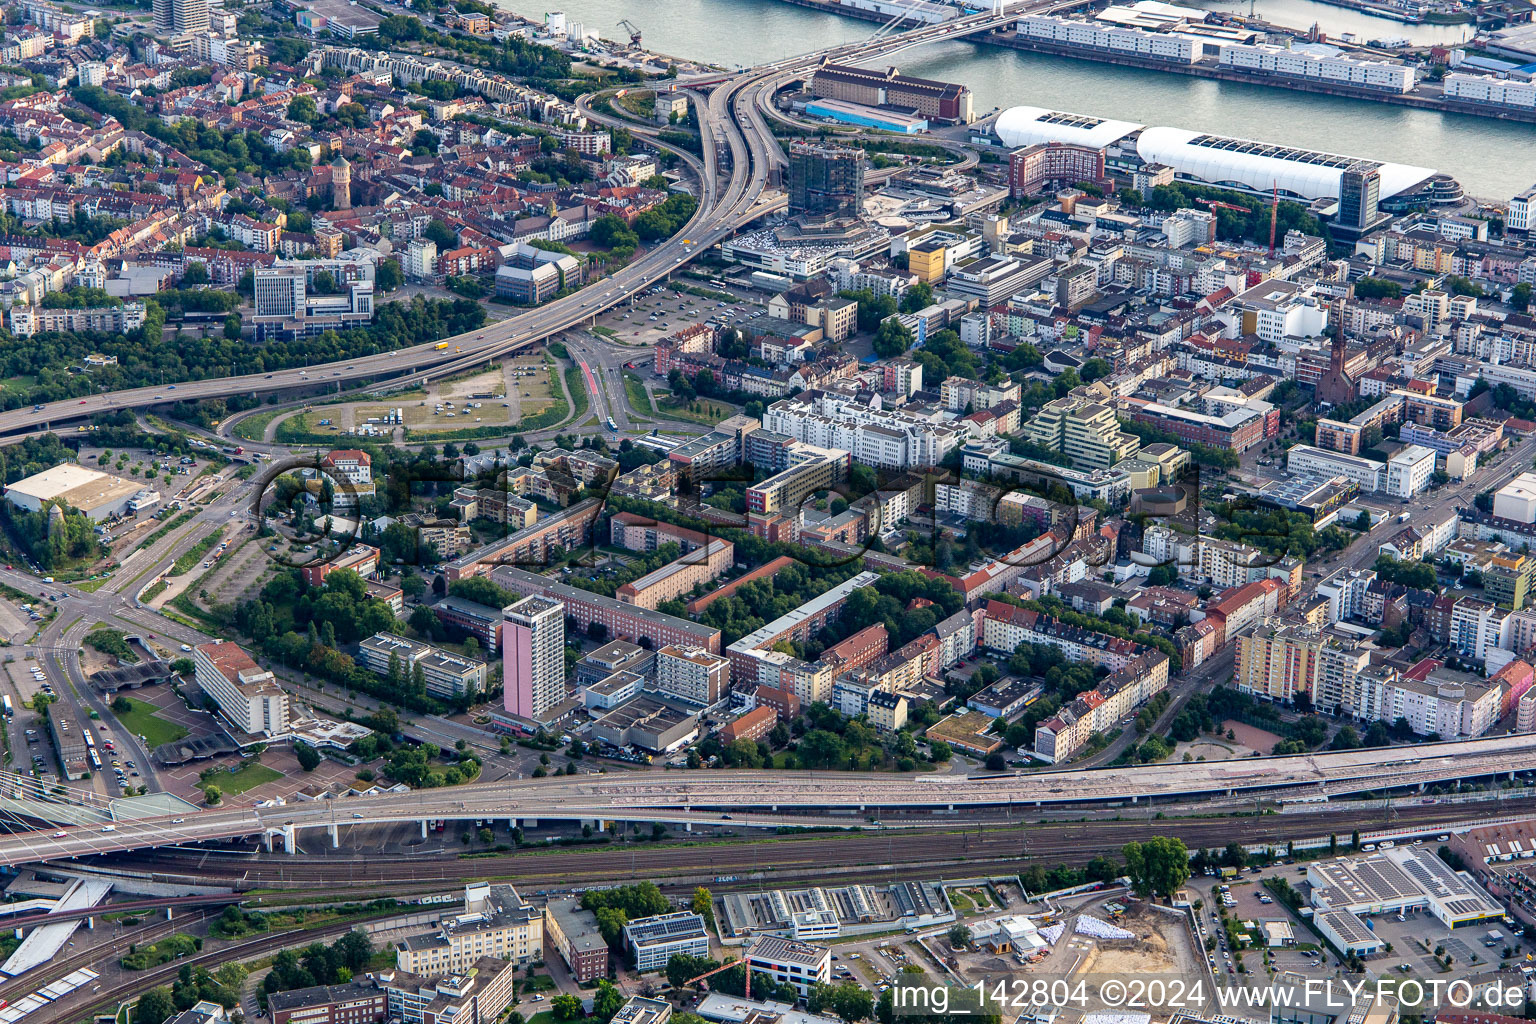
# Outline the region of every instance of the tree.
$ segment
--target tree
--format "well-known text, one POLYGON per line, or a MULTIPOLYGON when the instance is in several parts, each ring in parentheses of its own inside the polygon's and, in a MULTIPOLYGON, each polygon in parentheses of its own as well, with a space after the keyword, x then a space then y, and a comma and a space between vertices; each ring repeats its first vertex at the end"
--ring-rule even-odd
POLYGON ((314 747, 306 743, 300 742, 295 742, 294 751, 301 769, 306 772, 312 772, 323 760, 321 753, 314 747))
POLYGON ((703 886, 695 888, 691 902, 691 910, 712 924, 714 919, 711 890, 703 886))
POLYGON ((222 791, 217 785, 209 785, 204 787, 205 803, 209 806, 216 806, 221 802, 222 796, 222 791))
POLYGON ((581 1001, 578 997, 568 994, 562 994, 554 997, 551 1001, 551 1009, 556 1019, 563 1020, 576 1020, 582 1016, 582 1008, 581 1001))
POLYGON ((903 313, 914 313, 934 303, 934 293, 931 285, 921 281, 906 290, 901 299, 898 310, 903 313))
POLYGON ((814 1014, 828 1009, 848 1024, 867 1019, 873 1016, 874 1010, 873 994, 857 982, 851 979, 837 984, 819 983, 813 986, 807 1001, 809 1011, 814 1014))
POLYGON ((1135 891, 1144 898, 1159 895, 1170 895, 1189 878, 1190 870, 1188 852, 1183 841, 1174 837, 1154 836, 1144 841, 1127 843, 1122 849, 1127 871, 1135 891))
POLYGON ((948 940, 953 949, 964 949, 968 947, 972 940, 971 930, 963 924, 957 923, 948 930, 948 940))
POLYGON ((111 709, 120 714, 127 713, 132 711, 132 703, 130 699, 123 695, 118 695, 113 700, 111 704, 111 709))
POLYGON ((142 995, 135 1006, 131 1018, 132 1024, 162 1024, 177 1013, 173 1000, 171 990, 166 987, 158 987, 142 995))
POLYGON ((457 246, 457 238, 452 229, 442 220, 433 218, 423 230, 422 237, 432 241, 437 245, 439 251, 451 250, 457 246))
POLYGON ((882 358, 894 358, 902 355, 908 351, 913 343, 914 339, 911 331, 897 320, 889 319, 881 323, 873 342, 873 348, 876 355, 882 358))
POLYGON ((666 979, 674 989, 680 989, 690 980, 711 970, 719 965, 714 961, 681 953, 675 953, 670 957, 665 970, 666 979))
POLYGON ((291 120, 309 124, 313 124, 318 118, 317 106, 313 97, 306 95, 300 95, 291 100, 287 109, 287 117, 291 120))
POLYGON ((608 980, 604 979, 599 981, 593 999, 593 1016, 600 1021, 609 1021, 622 1007, 626 1000, 622 992, 608 980))
POLYGON ((375 283, 381 292, 387 292, 395 290, 402 286, 404 282, 403 272, 398 259, 387 259, 377 265, 375 273, 375 283))

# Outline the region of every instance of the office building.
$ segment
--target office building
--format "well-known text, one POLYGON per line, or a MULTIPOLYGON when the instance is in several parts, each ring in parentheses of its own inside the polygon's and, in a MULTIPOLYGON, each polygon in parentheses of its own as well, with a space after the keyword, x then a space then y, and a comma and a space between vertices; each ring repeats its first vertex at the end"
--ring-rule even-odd
POLYGON ((641 974, 664 970, 672 955, 680 953, 689 956, 703 958, 709 955, 709 938, 703 917, 689 910, 637 919, 626 924, 623 930, 624 944, 634 953, 636 970, 641 974))
POLYGON ((1099 182, 1105 180, 1105 155, 1102 149, 1057 143, 1046 143, 1014 150, 1009 155, 1009 185, 1011 197, 1018 198, 1038 195, 1052 187, 1069 186, 1082 182, 1099 182))
POLYGON ((483 957, 494 957, 518 965, 542 958, 543 932, 543 914, 521 898, 513 886, 504 884, 475 883, 465 886, 464 910, 460 913, 445 914, 437 930, 407 937, 397 943, 397 967, 401 970, 424 975, 460 974, 470 971, 483 957))
POLYGON ((356 662, 378 675, 387 675, 391 660, 395 660, 403 678, 410 679, 418 666, 422 668, 426 691, 431 696, 451 700, 479 693, 485 689, 486 667, 484 663, 464 658, 432 646, 390 633, 380 633, 360 641, 356 662))
POLYGON ((565 698, 565 673, 564 650, 566 608, 561 601, 535 595, 526 597, 503 610, 504 708, 508 713, 539 722, 565 698))
POLYGON ((374 265, 366 260, 278 260, 269 266, 256 268, 254 272, 254 317, 258 340, 291 340, 316 336, 327 330, 344 330, 370 323, 374 314, 374 265))
POLYGON ((1339 213, 1334 223, 1335 230, 1342 229, 1353 237, 1358 237, 1388 219, 1379 209, 1381 175, 1377 165, 1362 161, 1352 164, 1342 172, 1340 183, 1339 213))
POLYGON ((1432 449, 1419 445, 1409 445, 1389 458, 1386 467, 1385 489, 1387 494, 1407 501, 1430 485, 1435 470, 1436 454, 1432 449))
POLYGON ((541 249, 526 243, 519 243, 504 258, 495 275, 495 290, 498 297, 506 298, 516 303, 530 305, 545 301, 562 291, 581 285, 583 274, 580 262, 570 255, 541 249))
POLYGON ((289 696, 277 685, 273 672, 260 668, 242 648, 232 642, 216 641, 195 646, 193 653, 195 679, 203 693, 213 698, 221 713, 238 734, 276 738, 287 735, 289 727, 289 696))
POLYGON ((387 994, 390 1021, 405 1024, 489 1024, 500 1019, 516 998, 518 964, 496 957, 482 956, 465 971, 438 977, 426 977, 398 969, 365 976, 387 994))
POLYGON ((450 595, 430 607, 441 623, 451 631, 474 636, 487 655, 499 652, 503 620, 502 610, 450 595))
POLYGON ((699 648, 669 645, 656 652, 656 692, 700 705, 712 705, 724 697, 728 689, 730 675, 728 659, 699 648))
POLYGON ((803 999, 808 997, 813 986, 830 982, 831 953, 828 948, 778 936, 767 935, 759 937, 750 947, 746 957, 750 970, 767 974, 775 983, 792 985, 803 999))
POLYGON ((819 217, 856 218, 862 213, 864 168, 863 150, 843 146, 795 141, 789 148, 789 207, 791 215, 819 217))
POLYGON ((581 907, 579 897, 562 897, 549 900, 544 912, 544 930, 549 943, 558 951, 577 983, 587 983, 606 977, 608 973, 609 955, 608 945, 602 937, 593 913, 581 907))

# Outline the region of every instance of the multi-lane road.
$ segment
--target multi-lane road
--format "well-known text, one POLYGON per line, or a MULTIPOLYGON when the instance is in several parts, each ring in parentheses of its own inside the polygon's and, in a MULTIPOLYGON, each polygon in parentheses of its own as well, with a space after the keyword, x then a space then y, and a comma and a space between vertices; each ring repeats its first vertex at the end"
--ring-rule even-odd
POLYGON ((878 823, 951 827, 954 813, 1009 813, 1031 807, 1085 805, 1154 799, 1162 802, 1239 800, 1256 797, 1320 800, 1381 789, 1385 784, 1397 789, 1536 771, 1536 734, 1453 742, 1216 762, 1155 764, 1104 771, 1060 771, 978 778, 942 774, 913 777, 885 774, 752 771, 647 773, 498 781, 317 804, 301 803, 280 807, 219 807, 95 828, 46 829, 0 837, 0 866, 57 858, 137 850, 195 842, 353 825, 467 818, 663 822, 700 824, 872 826, 878 823))

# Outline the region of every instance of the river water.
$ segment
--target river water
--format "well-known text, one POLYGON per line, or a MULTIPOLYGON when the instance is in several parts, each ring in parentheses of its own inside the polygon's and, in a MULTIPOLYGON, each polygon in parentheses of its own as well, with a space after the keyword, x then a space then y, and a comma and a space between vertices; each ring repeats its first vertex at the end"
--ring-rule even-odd
MULTIPOLYGON (((998 106, 1031 105, 1152 124, 1166 125, 1431 168, 1454 175, 1471 195, 1501 201, 1536 183, 1536 126, 1339 98, 1120 67, 951 40, 903 52, 896 59, 904 73, 964 83, 973 90, 978 115, 998 106)), ((617 22, 625 17, 640 27, 648 50, 731 66, 752 65, 869 36, 875 24, 828 14, 775 0, 543 0, 498 0, 506 9, 537 19, 556 8, 608 38, 625 38, 617 22)), ((1307 0, 1255 0, 1257 13, 1278 24, 1304 29, 1315 22, 1331 36, 1351 31, 1365 38, 1406 38, 1416 42, 1452 42, 1466 35, 1466 26, 1406 25, 1307 0)), ((1232 8, 1233 0, 1198 0, 1204 6, 1232 8)))

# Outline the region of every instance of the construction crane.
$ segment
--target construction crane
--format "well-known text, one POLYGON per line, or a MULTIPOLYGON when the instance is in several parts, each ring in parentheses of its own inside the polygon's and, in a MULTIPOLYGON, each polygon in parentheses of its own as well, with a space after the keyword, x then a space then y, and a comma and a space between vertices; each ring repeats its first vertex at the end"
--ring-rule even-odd
POLYGON ((1224 209, 1236 212, 1248 214, 1252 212, 1249 208, 1238 205, 1202 198, 1195 198, 1197 204, 1203 205, 1213 210, 1218 209, 1224 209))
POLYGON ((690 987, 714 975, 738 966, 743 966, 745 971, 744 998, 750 1000, 751 971, 750 967, 745 960, 731 960, 712 970, 686 981, 682 987, 690 987))
POLYGON ((642 34, 641 29, 632 22, 627 19, 620 19, 618 25, 629 33, 631 46, 634 48, 639 49, 641 45, 642 34))
POLYGON ((1278 184, 1276 179, 1273 183, 1269 237, 1269 257, 1273 259, 1275 251, 1275 242, 1277 225, 1278 203, 1278 184))

